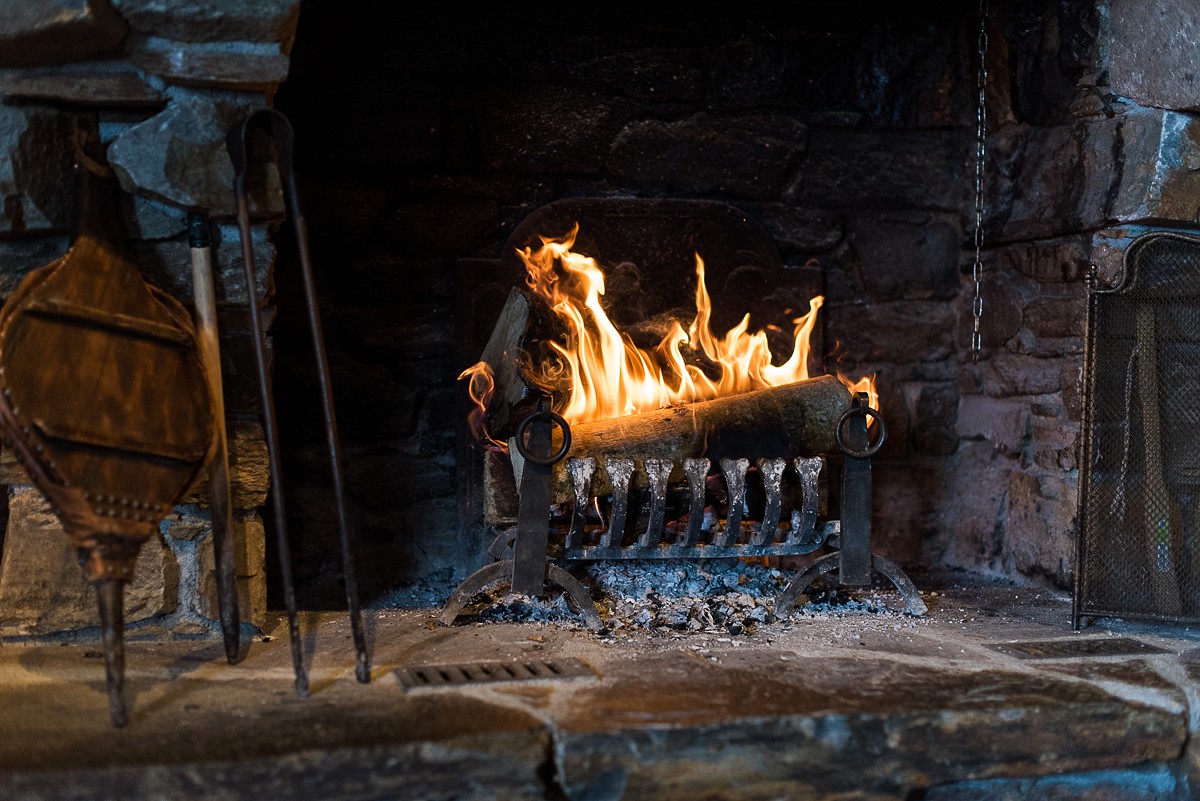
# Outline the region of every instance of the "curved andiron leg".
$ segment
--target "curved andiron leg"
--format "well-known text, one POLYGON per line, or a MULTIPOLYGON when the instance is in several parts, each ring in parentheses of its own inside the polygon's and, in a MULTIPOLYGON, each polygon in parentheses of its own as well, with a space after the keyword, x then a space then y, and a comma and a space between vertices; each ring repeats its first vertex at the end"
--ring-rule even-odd
MULTIPOLYGON (((774 614, 778 617, 785 617, 791 614, 794 609, 797 598, 820 576, 833 572, 839 568, 841 553, 831 553, 822 557, 792 579, 787 586, 776 598, 774 614)), ((886 558, 871 554, 870 560, 871 569, 885 576, 898 590, 905 602, 907 612, 914 616, 922 616, 929 610, 916 587, 900 567, 886 558)))
MULTIPOLYGON (((511 584, 514 564, 513 559, 506 559, 481 568, 466 578, 452 594, 439 617, 440 625, 451 626, 468 602, 477 594, 493 583, 504 581, 511 584)), ((592 631, 603 631, 604 625, 594 603, 581 583, 562 568, 552 563, 546 563, 548 581, 563 589, 574 603, 587 628, 592 631)))

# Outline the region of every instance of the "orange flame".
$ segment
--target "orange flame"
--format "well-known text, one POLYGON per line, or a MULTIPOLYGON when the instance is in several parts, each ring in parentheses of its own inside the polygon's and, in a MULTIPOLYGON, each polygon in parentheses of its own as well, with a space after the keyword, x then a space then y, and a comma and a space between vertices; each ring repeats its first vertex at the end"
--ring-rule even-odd
MULTIPOLYGON (((879 397, 875 382, 875 374, 855 381, 838 372, 838 379, 854 394, 861 392, 867 394, 867 405, 878 411, 879 407, 879 397)), ((867 417, 868 428, 876 423, 874 417, 867 417)))
POLYGON ((481 361, 459 374, 458 379, 469 378, 468 393, 474 405, 468 415, 468 424, 476 439, 488 447, 507 452, 507 445, 491 437, 487 431, 486 424, 487 410, 495 388, 493 369, 487 362, 481 361))
MULTIPOLYGON (((542 248, 517 251, 527 267, 527 284, 532 291, 546 301, 567 329, 566 344, 550 343, 563 364, 543 367, 544 377, 551 379, 565 368, 571 387, 559 413, 570 423, 613 418, 694 401, 797 382, 809 378, 810 336, 824 297, 811 298, 808 312, 794 320, 793 352, 783 363, 775 366, 765 330, 749 333, 750 314, 720 338, 711 331, 712 304, 705 285, 704 261, 696 254, 696 316, 686 330, 677 320, 656 347, 649 351, 639 348, 610 321, 599 301, 605 290, 604 275, 594 259, 571 251, 579 224, 561 239, 542 237, 542 248), (719 368, 719 376, 713 380, 700 367, 685 361, 684 346, 719 368)), ((870 387, 873 407, 876 399, 871 379, 862 379, 870 387)))

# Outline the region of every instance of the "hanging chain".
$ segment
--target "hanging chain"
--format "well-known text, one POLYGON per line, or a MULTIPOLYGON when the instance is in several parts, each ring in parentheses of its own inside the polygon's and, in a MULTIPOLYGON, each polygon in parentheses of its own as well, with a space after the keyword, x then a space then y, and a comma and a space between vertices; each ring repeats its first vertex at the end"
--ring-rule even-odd
POLYGON ((979 12, 980 24, 978 39, 979 64, 977 82, 978 89, 975 164, 975 218, 974 241, 975 252, 972 272, 974 283, 974 294, 972 306, 973 328, 971 347, 973 363, 978 363, 982 348, 981 326, 983 310, 982 288, 983 274, 982 254, 983 238, 984 194, 983 184, 986 155, 986 93, 987 75, 986 60, 988 39, 986 30, 987 0, 980 0, 979 12))

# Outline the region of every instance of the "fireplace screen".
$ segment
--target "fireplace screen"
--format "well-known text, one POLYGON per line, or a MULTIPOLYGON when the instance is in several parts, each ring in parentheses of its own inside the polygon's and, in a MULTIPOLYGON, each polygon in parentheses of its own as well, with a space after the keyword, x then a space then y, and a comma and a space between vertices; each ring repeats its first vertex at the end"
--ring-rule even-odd
POLYGON ((1077 629, 1083 616, 1118 616, 1189 621, 1200 620, 1200 368, 1200 237, 1170 232, 1156 232, 1137 237, 1126 252, 1123 273, 1112 288, 1091 287, 1084 373, 1087 399, 1084 422, 1084 472, 1081 478, 1081 533, 1076 574, 1074 621, 1077 629))

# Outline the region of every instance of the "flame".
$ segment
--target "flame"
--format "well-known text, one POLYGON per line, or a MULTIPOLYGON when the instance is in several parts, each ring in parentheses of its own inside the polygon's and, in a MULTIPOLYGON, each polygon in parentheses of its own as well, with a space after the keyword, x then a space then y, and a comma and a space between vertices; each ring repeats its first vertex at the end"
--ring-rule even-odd
MULTIPOLYGON (((861 392, 867 394, 867 405, 876 410, 879 410, 879 397, 875 381, 876 375, 872 375, 856 380, 847 377, 839 372, 836 377, 855 395, 861 392)), ((876 422, 873 417, 867 417, 867 427, 873 426, 876 422)))
MULTIPOLYGON (((570 251, 578 231, 578 224, 563 238, 541 237, 542 248, 517 251, 527 267, 527 286, 553 309, 566 329, 565 343, 549 342, 562 364, 541 366, 548 383, 565 374, 569 377, 569 392, 558 411, 570 423, 613 418, 694 401, 797 382, 809 378, 810 337, 824 299, 820 295, 811 299, 806 313, 793 320, 793 350, 786 360, 775 366, 766 331, 749 332, 750 314, 719 338, 711 331, 712 305, 705 283, 705 265, 696 253, 695 317, 686 329, 676 320, 665 337, 650 351, 638 347, 612 323, 600 304, 605 290, 604 274, 593 258, 570 251), (685 352, 703 357, 718 374, 716 378, 685 358, 685 352)), ((875 406, 873 377, 855 382, 839 376, 851 388, 867 386, 875 406)))
POLYGON ((468 393, 473 404, 468 416, 468 424, 475 438, 487 447, 507 452, 507 445, 491 437, 487 432, 486 423, 487 410, 495 388, 494 375, 492 368, 487 362, 481 361, 459 374, 458 379, 469 378, 468 393))

